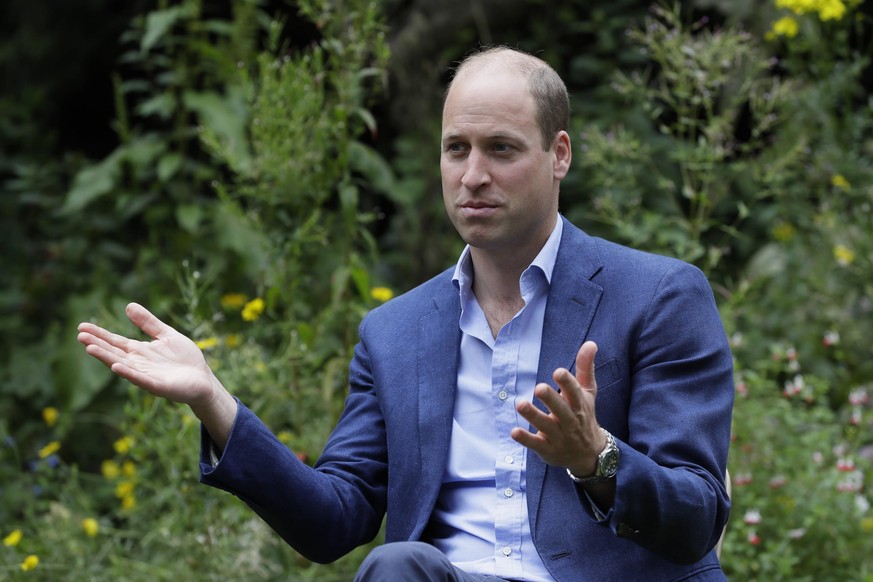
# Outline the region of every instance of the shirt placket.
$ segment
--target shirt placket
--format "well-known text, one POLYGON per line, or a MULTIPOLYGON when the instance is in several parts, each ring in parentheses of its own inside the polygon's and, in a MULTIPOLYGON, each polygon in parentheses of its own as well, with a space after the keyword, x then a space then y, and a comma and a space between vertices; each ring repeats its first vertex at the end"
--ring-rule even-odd
POLYGON ((495 513, 495 559, 498 576, 509 578, 521 577, 522 571, 520 551, 524 511, 524 496, 521 487, 521 477, 524 466, 524 447, 511 438, 510 433, 513 427, 517 425, 515 406, 517 398, 516 381, 516 372, 520 340, 515 332, 516 322, 515 318, 501 330, 493 346, 492 363, 492 391, 498 442, 497 455, 495 462, 495 493, 497 509, 495 513))

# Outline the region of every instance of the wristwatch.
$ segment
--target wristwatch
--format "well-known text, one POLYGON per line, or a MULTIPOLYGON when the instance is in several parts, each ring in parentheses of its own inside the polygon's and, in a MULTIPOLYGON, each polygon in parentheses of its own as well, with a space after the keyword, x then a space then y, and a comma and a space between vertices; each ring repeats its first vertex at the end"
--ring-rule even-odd
POLYGON ((598 456, 596 469, 592 476, 581 478, 573 475, 568 467, 567 473, 574 482, 578 484, 582 484, 606 480, 614 477, 618 469, 620 453, 614 438, 609 432, 601 427, 606 438, 607 442, 605 447, 598 456))

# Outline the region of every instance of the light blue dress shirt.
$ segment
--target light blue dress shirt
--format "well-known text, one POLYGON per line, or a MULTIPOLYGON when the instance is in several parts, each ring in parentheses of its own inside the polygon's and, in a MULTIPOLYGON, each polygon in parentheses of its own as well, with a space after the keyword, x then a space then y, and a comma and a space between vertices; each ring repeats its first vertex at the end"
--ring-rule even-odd
POLYGON ((509 437, 514 426, 528 427, 527 421, 517 413, 515 406, 519 400, 532 400, 536 380, 544 317, 549 287, 563 228, 562 220, 558 218, 554 229, 541 251, 520 277, 519 284, 524 307, 493 337, 483 311, 472 291, 472 263, 468 246, 458 260, 453 279, 459 290, 462 310, 459 324, 462 333, 456 395, 449 457, 436 507, 432 515, 430 528, 434 545, 444 552, 454 564, 465 571, 536 582, 553 580, 533 545, 527 507, 525 471, 527 449, 509 437))

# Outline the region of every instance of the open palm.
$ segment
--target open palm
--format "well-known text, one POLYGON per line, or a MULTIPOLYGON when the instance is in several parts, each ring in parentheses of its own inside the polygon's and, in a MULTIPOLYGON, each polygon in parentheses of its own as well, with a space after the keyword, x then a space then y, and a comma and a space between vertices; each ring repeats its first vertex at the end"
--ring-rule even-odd
POLYGON ((173 401, 193 405, 208 401, 213 397, 218 382, 195 343, 161 321, 141 305, 132 303, 127 306, 126 314, 134 324, 153 339, 149 341, 139 341, 116 334, 92 323, 81 323, 77 340, 86 346, 86 352, 110 368, 114 373, 153 394, 173 401))

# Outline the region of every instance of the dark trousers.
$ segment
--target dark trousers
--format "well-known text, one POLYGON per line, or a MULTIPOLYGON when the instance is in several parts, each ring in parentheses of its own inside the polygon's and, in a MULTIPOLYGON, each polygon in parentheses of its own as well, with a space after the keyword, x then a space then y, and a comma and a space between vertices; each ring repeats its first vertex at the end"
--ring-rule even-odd
POLYGON ((379 546, 372 551, 361 565, 353 582, 508 582, 503 579, 487 575, 467 573, 453 566, 444 554, 433 546, 422 542, 396 542, 379 546))

